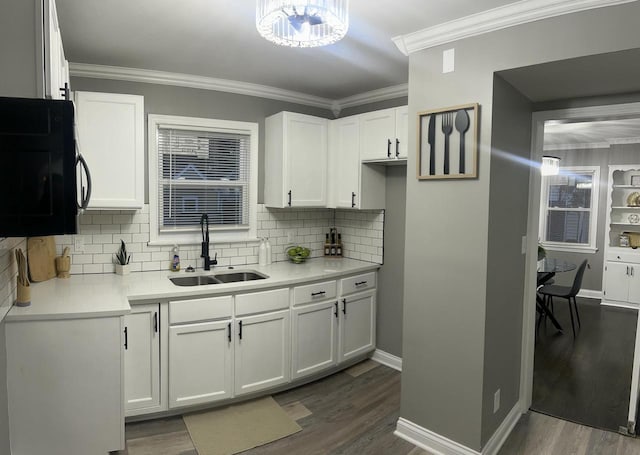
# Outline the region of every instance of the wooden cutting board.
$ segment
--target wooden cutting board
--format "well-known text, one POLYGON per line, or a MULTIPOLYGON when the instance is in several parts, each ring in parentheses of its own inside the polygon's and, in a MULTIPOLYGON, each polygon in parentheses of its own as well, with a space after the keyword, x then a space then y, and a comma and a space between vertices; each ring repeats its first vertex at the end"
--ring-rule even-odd
POLYGON ((56 251, 55 238, 52 236, 44 236, 40 237, 29 237, 27 241, 27 252, 30 278, 32 282, 36 282, 45 281, 55 277, 56 273, 55 263, 56 251))

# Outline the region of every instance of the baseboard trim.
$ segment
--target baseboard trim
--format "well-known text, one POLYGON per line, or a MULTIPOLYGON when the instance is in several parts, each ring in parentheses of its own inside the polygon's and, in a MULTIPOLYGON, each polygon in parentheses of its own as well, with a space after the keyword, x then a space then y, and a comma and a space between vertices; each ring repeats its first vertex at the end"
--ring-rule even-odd
POLYGON ((398 420, 394 434, 399 437, 419 447, 436 455, 497 455, 497 454, 519 420, 522 414, 522 403, 517 402, 491 437, 481 452, 472 449, 438 434, 419 426, 412 422, 401 417, 398 420))
POLYGON ((581 289, 577 295, 577 297, 589 298, 594 299, 598 299, 602 300, 603 296, 603 295, 602 291, 593 290, 585 289, 581 289))
POLYGON ((494 433, 482 450, 482 455, 497 455, 506 440, 520 419, 522 415, 523 404, 521 402, 517 402, 494 433))
POLYGON ((602 300, 601 305, 606 306, 621 308, 637 310, 640 308, 637 304, 620 302, 602 300))
POLYGON ((399 417, 394 434, 399 437, 419 447, 436 455, 483 455, 476 451, 456 442, 422 427, 406 419, 399 417))
POLYGON ((402 371, 402 358, 388 353, 382 350, 376 349, 373 353, 371 358, 375 361, 382 364, 394 369, 398 371, 402 371))

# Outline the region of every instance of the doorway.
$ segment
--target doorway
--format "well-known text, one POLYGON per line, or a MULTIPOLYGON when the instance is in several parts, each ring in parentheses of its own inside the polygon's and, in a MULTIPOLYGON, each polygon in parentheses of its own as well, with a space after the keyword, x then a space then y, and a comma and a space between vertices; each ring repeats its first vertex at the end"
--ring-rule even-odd
MULTIPOLYGON (((607 213, 611 206, 606 199, 611 197, 610 164, 617 164, 625 153, 617 154, 616 149, 632 149, 631 160, 640 166, 640 144, 630 145, 636 140, 629 137, 624 147, 612 146, 610 139, 606 154, 603 140, 599 153, 595 147, 596 141, 577 146, 555 147, 555 155, 561 155, 567 168, 589 165, 600 167, 598 198, 601 206, 593 215, 601 219, 596 234, 600 241, 591 252, 574 252, 571 248, 547 251, 550 256, 576 263, 584 257, 592 264, 590 277, 586 276, 578 306, 582 320, 574 338, 572 333, 568 305, 561 298, 556 304, 554 313, 564 330, 560 332, 545 320, 536 331, 535 295, 536 283, 535 279, 537 242, 541 229, 550 228, 545 222, 546 199, 540 200, 550 182, 541 178, 537 168, 531 171, 529 211, 526 298, 525 311, 522 390, 527 406, 534 410, 579 423, 613 431, 634 432, 638 399, 638 373, 640 361, 637 332, 637 309, 624 308, 601 305, 603 269, 606 265, 605 254, 616 237, 609 228, 610 220, 607 213)), ((532 162, 538 162, 551 148, 544 132, 554 131, 549 126, 565 126, 565 131, 575 131, 581 127, 592 127, 599 122, 620 123, 640 116, 640 103, 624 104, 537 112, 533 114, 533 137, 532 162)), ((553 277, 561 285, 571 285, 575 271, 553 277)))

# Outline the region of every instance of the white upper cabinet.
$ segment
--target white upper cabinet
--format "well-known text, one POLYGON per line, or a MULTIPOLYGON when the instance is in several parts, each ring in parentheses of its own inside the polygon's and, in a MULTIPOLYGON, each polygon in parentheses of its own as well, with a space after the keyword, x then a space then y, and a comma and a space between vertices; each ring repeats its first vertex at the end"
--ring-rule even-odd
POLYGON ((65 57, 61 34, 57 14, 56 6, 54 0, 46 0, 44 3, 44 18, 43 22, 44 28, 43 34, 44 42, 44 81, 45 97, 55 99, 65 99, 65 94, 69 87, 69 72, 68 63, 65 57))
POLYGON ((359 130, 360 124, 358 115, 331 121, 329 129, 329 156, 330 166, 329 175, 330 207, 349 208, 358 208, 360 197, 360 169, 359 146, 360 135, 359 130))
POLYGON ((327 207, 327 154, 328 120, 312 116, 288 112, 281 112, 266 119, 265 146, 265 188, 264 197, 266 206, 279 208, 290 207, 327 207))
POLYGON ((329 164, 328 183, 330 196, 328 207, 335 208, 380 209, 385 208, 385 169, 381 166, 360 165, 360 116, 357 115, 331 121, 329 129, 329 164))
POLYGON ((75 92, 77 114, 78 138, 80 151, 87 162, 91 175, 92 191, 88 209, 142 209, 144 198, 144 97, 135 95, 88 92, 75 92))
POLYGON ((365 113, 360 115, 361 126, 360 129, 360 157, 362 161, 371 160, 387 160, 407 157, 408 119, 408 106, 381 110, 365 113))

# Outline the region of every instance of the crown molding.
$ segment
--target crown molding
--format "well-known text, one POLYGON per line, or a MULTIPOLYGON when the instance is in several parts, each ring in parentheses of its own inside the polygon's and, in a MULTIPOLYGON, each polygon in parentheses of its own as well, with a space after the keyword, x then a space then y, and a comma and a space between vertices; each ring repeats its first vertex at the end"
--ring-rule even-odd
POLYGON ((611 144, 608 142, 595 142, 591 143, 580 143, 558 144, 552 144, 543 146, 543 151, 565 151, 578 150, 601 149, 609 149, 611 144))
POLYGON ((459 40, 527 23, 572 13, 633 2, 638 0, 523 0, 507 5, 464 17, 421 30, 391 38, 401 52, 406 55, 429 48, 459 40))
POLYGON ((79 63, 70 63, 70 76, 80 77, 118 80, 175 86, 209 90, 253 96, 289 102, 327 109, 333 109, 333 100, 288 90, 281 89, 269 86, 230 80, 153 70, 79 63))
POLYGON ((69 67, 71 76, 78 77, 117 80, 184 87, 225 92, 258 97, 283 101, 331 110, 337 118, 342 109, 349 107, 406 96, 408 92, 408 83, 376 90, 336 100, 329 99, 269 86, 231 80, 152 70, 70 62, 69 67))
POLYGON ((365 104, 408 96, 408 84, 397 85, 370 91, 336 100, 337 104, 343 109, 351 107, 365 104))

